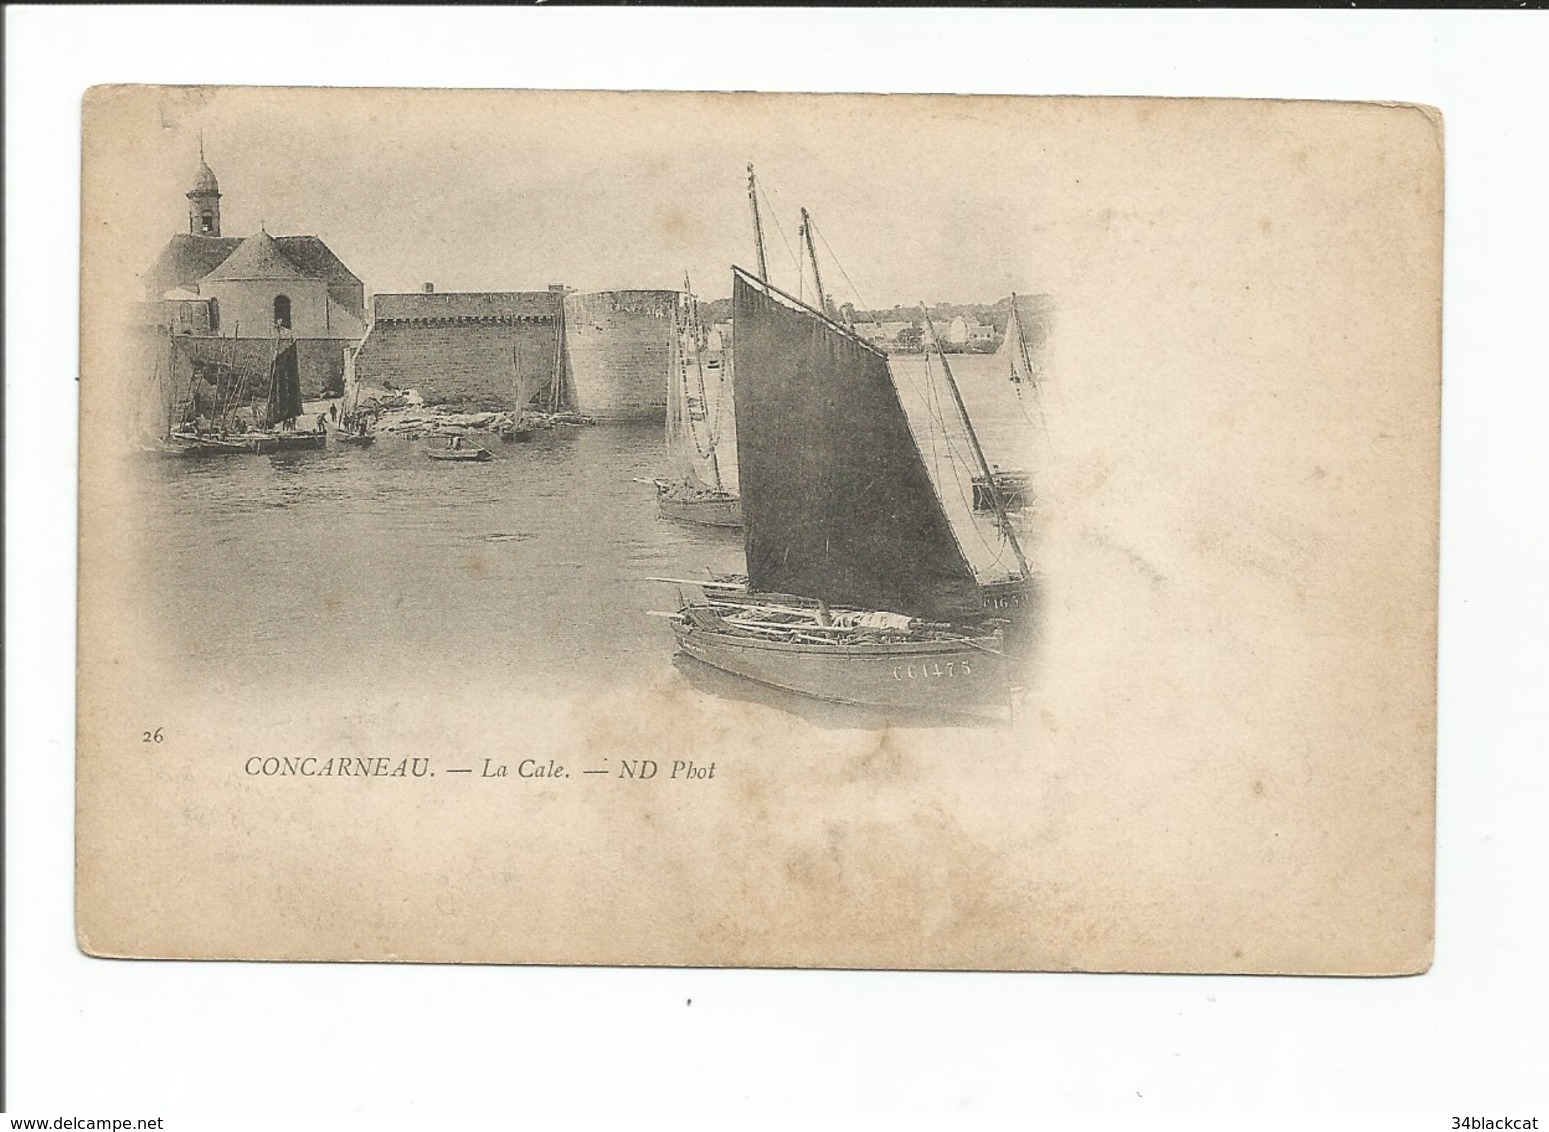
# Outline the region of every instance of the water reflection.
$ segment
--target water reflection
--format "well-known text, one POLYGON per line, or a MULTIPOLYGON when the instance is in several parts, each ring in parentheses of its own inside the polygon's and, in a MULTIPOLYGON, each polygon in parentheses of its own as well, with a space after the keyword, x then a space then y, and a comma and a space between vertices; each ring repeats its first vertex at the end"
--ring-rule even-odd
POLYGON ((980 713, 898 709, 881 710, 858 705, 833 703, 749 680, 726 672, 679 652, 674 655, 671 663, 688 683, 697 690, 719 699, 758 705, 798 717, 824 730, 877 730, 885 728, 934 729, 997 726, 1009 726, 1013 718, 1011 702, 997 714, 992 708, 980 713))

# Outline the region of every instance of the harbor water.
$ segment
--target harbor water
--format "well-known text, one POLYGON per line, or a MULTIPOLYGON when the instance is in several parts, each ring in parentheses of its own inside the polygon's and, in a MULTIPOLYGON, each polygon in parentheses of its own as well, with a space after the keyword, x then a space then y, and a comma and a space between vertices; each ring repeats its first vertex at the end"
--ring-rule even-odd
MULTIPOLYGON (((658 519, 651 479, 664 470, 663 428, 647 425, 556 426, 520 443, 474 433, 495 457, 484 463, 443 463, 426 459, 434 438, 411 440, 383 433, 373 445, 268 456, 242 455, 187 459, 145 457, 133 479, 142 526, 135 612, 150 626, 159 669, 213 689, 294 682, 346 696, 377 684, 413 681, 432 691, 438 682, 493 677, 534 692, 652 679, 674 663, 669 627, 647 611, 676 609, 676 591, 651 577, 701 578, 743 570, 742 533, 658 519)), ((987 357, 963 357, 953 364, 989 458, 1007 468, 1024 466, 1029 425, 1014 394, 987 357)))

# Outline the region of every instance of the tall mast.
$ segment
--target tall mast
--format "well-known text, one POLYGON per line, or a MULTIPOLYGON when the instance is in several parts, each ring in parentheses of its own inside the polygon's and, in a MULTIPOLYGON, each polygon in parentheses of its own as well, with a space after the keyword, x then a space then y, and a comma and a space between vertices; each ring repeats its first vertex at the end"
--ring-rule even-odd
POLYGON ((555 294, 555 347, 553 359, 551 383, 549 393, 549 413, 558 413, 562 402, 563 390, 563 366, 565 354, 565 342, 564 291, 555 294))
POLYGON ((826 297, 824 291, 812 236, 811 223, 807 209, 801 208, 801 226, 802 236, 806 245, 813 272, 818 301, 817 306, 820 312, 827 316, 826 297))
POLYGON ((519 328, 513 328, 513 373, 515 413, 520 416, 523 406, 519 328))
POLYGON ((757 197, 756 183, 753 164, 749 163, 747 167, 748 177, 748 191, 751 207, 759 273, 760 280, 768 283, 768 273, 763 232, 757 197))
POLYGON ((1028 564, 1010 523, 997 483, 985 457, 955 379, 923 302, 921 308, 928 334, 935 345, 948 384, 981 472, 987 483, 987 489, 1003 530, 1007 537, 1016 556, 1023 579, 1029 576, 1028 564))
MULTIPOLYGON (((692 291, 689 277, 686 271, 684 285, 688 321, 688 338, 692 345, 697 374, 700 407, 708 423, 708 400, 703 369, 703 361, 700 344, 700 325, 698 315, 697 300, 692 291)), ((712 439, 709 445, 708 457, 716 491, 724 491, 716 448, 718 440, 712 439)), ((692 414, 687 414, 686 428, 692 433, 693 425, 692 414)), ((696 450, 701 451, 697 438, 694 439, 696 450)))
POLYGON ((168 413, 168 436, 173 432, 177 419, 180 415, 177 377, 176 370, 176 348, 173 322, 169 316, 167 328, 169 350, 166 361, 167 369, 166 382, 168 413))
POLYGON ((682 299, 675 301, 672 313, 667 397, 664 426, 664 439, 669 456, 675 460, 679 458, 681 421, 687 412, 683 404, 685 376, 683 312, 684 304, 682 299))

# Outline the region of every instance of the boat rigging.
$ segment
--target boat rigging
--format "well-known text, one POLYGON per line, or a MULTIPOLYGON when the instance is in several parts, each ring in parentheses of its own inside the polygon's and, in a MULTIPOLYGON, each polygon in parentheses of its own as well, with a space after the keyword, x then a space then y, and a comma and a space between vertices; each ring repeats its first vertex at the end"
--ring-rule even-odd
MULTIPOLYGON (((681 651, 728 672, 819 698, 858 704, 971 710, 1008 701, 1013 680, 1003 633, 1026 601, 1030 572, 1018 546, 1016 571, 1009 574, 955 530, 955 522, 973 523, 968 506, 950 513, 924 461, 888 355, 827 314, 736 267, 733 271, 733 378, 747 576, 743 587, 717 579, 701 587, 707 596, 681 600, 677 613, 667 615, 681 651)), ((967 408, 954 388, 957 411, 967 421, 967 408)), ((1016 537, 1002 522, 1001 538, 1016 537)), ((811 218, 803 218, 810 247, 811 218)))

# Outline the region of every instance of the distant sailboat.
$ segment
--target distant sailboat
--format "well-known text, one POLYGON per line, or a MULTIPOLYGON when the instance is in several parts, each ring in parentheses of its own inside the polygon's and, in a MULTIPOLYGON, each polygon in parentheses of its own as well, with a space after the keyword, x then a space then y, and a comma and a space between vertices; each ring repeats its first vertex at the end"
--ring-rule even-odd
POLYGON ((695 299, 687 277, 676 307, 673 357, 669 368, 666 422, 666 448, 672 468, 669 478, 655 479, 658 513, 664 518, 719 527, 740 527, 742 520, 740 498, 725 487, 718 450, 724 394, 717 394, 712 412, 705 379, 704 337, 695 299))
POLYGON ((514 390, 511 420, 499 428, 499 434, 505 442, 521 442, 529 440, 532 434, 532 427, 526 422, 525 407, 528 399, 524 385, 519 341, 513 333, 512 350, 513 384, 514 390))
MULTIPOLYGON (((733 305, 736 426, 747 570, 745 587, 727 579, 697 584, 703 597, 684 599, 669 621, 681 651, 719 669, 760 682, 830 701, 905 709, 977 709, 1008 702, 1015 677, 1005 649, 1005 631, 1029 599, 1030 572, 1002 507, 995 523, 975 517, 969 500, 946 497, 932 480, 886 353, 813 307, 734 267, 733 305)), ((944 355, 941 367, 979 472, 988 470, 944 355)))
POLYGON ((351 362, 347 362, 345 395, 342 400, 334 435, 336 442, 353 447, 362 447, 372 444, 376 438, 376 412, 361 409, 360 385, 351 362))
MULTIPOLYGON (((1031 359, 1016 294, 1012 292, 1005 338, 995 357, 996 370, 1006 375, 1016 394, 1021 414, 1030 423, 1037 423, 1047 435, 1040 399, 1037 375, 1031 359), (1038 421, 1034 421, 1027 408, 1030 399, 1037 411, 1038 421)), ((992 476, 1003 507, 1009 512, 1021 511, 1033 502, 1032 477, 1025 471, 1005 471, 995 468, 986 476, 974 478, 974 505, 977 510, 988 512, 994 510, 990 482, 992 476)))

